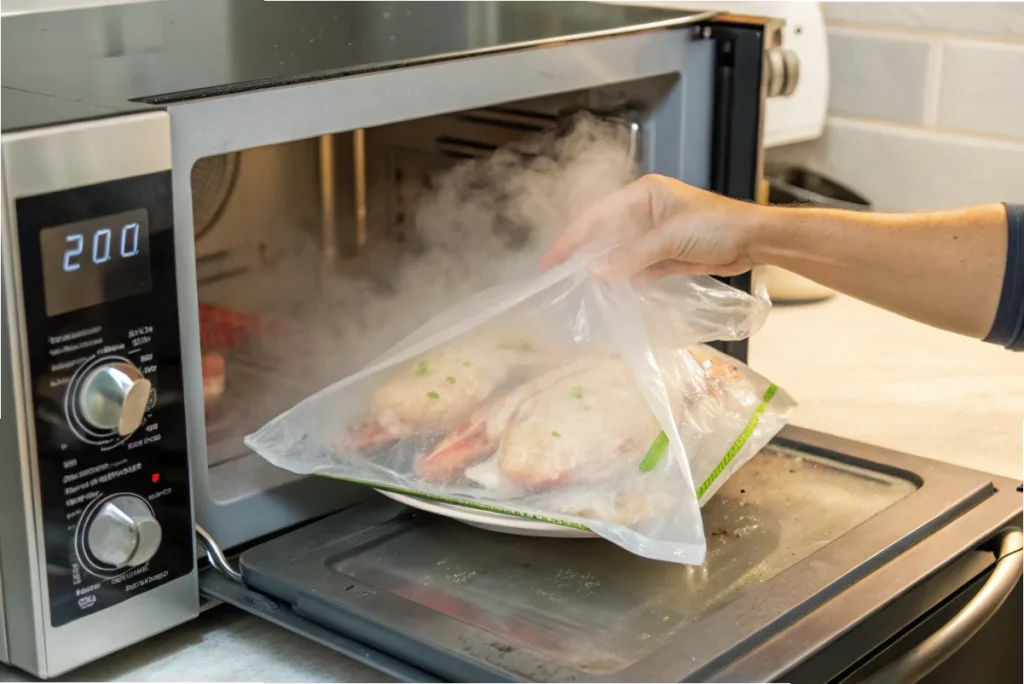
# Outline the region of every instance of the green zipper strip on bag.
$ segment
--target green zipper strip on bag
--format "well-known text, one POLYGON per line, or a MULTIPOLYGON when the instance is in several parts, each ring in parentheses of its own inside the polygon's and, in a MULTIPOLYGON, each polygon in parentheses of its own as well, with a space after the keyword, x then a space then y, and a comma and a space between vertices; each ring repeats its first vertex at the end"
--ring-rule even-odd
POLYGON ((779 389, 775 384, 770 384, 764 394, 762 400, 742 432, 716 467, 697 489, 697 497, 699 501, 716 480, 746 444, 756 428, 770 401, 779 389))
POLYGON ((526 519, 591 532, 590 528, 582 524, 548 517, 541 515, 522 512, 495 506, 474 502, 387 485, 383 485, 352 478, 320 473, 316 474, 320 476, 349 482, 376 489, 457 506, 526 519))

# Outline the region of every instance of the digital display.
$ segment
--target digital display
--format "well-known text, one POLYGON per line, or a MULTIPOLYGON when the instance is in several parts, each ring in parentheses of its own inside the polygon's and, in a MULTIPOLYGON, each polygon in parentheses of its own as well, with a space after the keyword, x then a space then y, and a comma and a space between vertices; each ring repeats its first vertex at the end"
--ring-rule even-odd
POLYGON ((149 244, 149 228, 148 213, 144 208, 114 215, 43 229, 40 234, 46 313, 51 317, 83 308, 150 291, 152 284, 149 244))

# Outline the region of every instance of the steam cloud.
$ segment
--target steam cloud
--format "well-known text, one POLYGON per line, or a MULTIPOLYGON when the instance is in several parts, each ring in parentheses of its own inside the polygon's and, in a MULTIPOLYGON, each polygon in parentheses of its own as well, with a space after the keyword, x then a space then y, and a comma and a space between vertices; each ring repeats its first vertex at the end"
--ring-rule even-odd
MULTIPOLYGON (((550 132, 478 159, 466 160, 433 177, 431 187, 415 203, 414 230, 404 246, 385 236, 371 236, 364 253, 353 259, 343 259, 339 268, 323 276, 288 314, 298 332, 257 342, 259 354, 274 356, 275 388, 252 387, 247 390, 250 420, 267 421, 303 397, 281 389, 289 379, 299 381, 305 396, 358 370, 443 309, 484 288, 537 273, 537 264, 542 253, 579 213, 593 202, 634 179, 637 171, 631 154, 629 129, 624 124, 581 114, 575 117, 568 131, 550 132)), ((309 274, 320 269, 320 248, 308 239, 300 255, 276 266, 265 282, 292 277, 310 282, 309 274)))
POLYGON ((482 158, 462 162, 433 178, 432 189, 420 197, 415 211, 413 249, 398 250, 384 240, 369 243, 360 275, 342 269, 326 278, 316 299, 302 317, 315 348, 310 355, 324 384, 337 380, 364 365, 441 310, 482 289, 501 283, 535 274, 541 254, 585 207, 630 181, 637 171, 629 149, 629 131, 624 125, 580 113, 567 134, 549 133, 482 158))

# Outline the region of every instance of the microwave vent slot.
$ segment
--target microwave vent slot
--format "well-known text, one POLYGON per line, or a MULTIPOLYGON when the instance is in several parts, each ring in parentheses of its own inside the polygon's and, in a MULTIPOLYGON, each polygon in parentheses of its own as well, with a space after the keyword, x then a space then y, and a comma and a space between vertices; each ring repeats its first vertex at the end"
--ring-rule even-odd
POLYGON ((494 126, 529 133, 540 133, 555 128, 558 122, 557 116, 501 107, 472 111, 456 116, 458 120, 473 124, 494 126))
POLYGON ((489 155, 505 144, 558 129, 559 120, 557 116, 506 108, 479 109, 449 117, 455 129, 435 138, 435 144, 444 157, 460 159, 480 158, 489 155))
POLYGON ((435 141, 442 154, 448 157, 452 157, 464 159, 485 157, 498 149, 496 145, 470 140, 444 136, 439 138, 435 141))

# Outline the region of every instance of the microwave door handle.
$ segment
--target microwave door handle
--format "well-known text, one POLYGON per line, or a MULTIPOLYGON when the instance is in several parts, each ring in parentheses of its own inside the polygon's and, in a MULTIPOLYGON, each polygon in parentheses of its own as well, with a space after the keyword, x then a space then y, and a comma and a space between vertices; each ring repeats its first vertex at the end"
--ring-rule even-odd
POLYGON ((949 658, 964 645, 992 618, 1014 589, 1022 574, 1022 530, 1012 529, 1004 532, 999 543, 999 557, 990 576, 980 590, 960 612, 936 632, 895 661, 864 680, 864 684, 912 684, 919 681, 949 658))
POLYGON ((197 540, 204 549, 210 565, 235 582, 242 583, 242 577, 239 571, 235 570, 219 545, 206 529, 197 523, 195 527, 196 531, 197 540))

